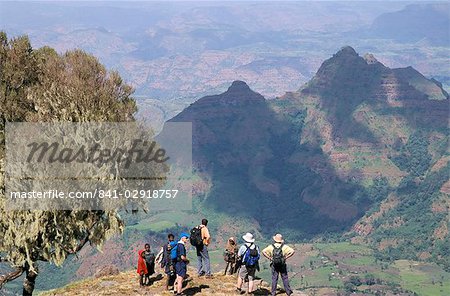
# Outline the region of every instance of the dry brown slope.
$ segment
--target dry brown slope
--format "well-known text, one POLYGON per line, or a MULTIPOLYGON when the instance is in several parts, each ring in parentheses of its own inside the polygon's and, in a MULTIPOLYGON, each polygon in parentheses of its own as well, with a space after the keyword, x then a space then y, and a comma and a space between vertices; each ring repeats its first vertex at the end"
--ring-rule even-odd
MULTIPOLYGON (((41 293, 40 296, 80 296, 103 295, 162 295, 174 295, 172 292, 164 291, 164 287, 165 279, 160 275, 153 277, 156 281, 150 286, 140 287, 138 281, 138 276, 134 270, 113 275, 97 278, 90 278, 80 281, 72 283, 62 288, 57 289, 41 293)), ((236 276, 224 276, 221 272, 215 274, 213 279, 207 279, 203 277, 194 276, 189 278, 184 289, 184 295, 213 295, 217 296, 224 295, 235 295, 236 280, 236 276)), ((258 279, 256 295, 269 295, 270 289, 268 283, 258 279)), ((303 296, 308 295, 301 292, 297 291, 292 295, 303 296)), ((194 270, 190 268, 190 274, 195 274, 194 270)))

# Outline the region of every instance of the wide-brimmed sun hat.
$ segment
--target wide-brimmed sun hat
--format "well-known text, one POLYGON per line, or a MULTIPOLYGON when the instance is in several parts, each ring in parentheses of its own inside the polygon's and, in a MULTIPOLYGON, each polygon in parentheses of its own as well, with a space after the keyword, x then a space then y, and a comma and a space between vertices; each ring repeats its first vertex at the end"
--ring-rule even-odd
POLYGON ((241 237, 243 238, 245 242, 252 243, 255 241, 253 234, 249 233, 247 233, 243 236, 241 237))
POLYGON ((273 236, 273 240, 278 243, 282 243, 284 242, 283 237, 281 234, 275 234, 277 235, 273 236))

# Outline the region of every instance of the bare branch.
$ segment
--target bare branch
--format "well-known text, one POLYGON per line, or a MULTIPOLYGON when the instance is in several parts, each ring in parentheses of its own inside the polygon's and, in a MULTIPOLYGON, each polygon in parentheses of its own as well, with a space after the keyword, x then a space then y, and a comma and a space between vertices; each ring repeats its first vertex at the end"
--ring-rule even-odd
POLYGON ((3 285, 7 283, 16 279, 22 275, 24 271, 22 267, 17 269, 16 270, 6 274, 0 276, 0 290, 3 286, 3 285))
POLYGON ((89 242, 90 232, 88 232, 84 239, 80 241, 76 248, 72 250, 65 250, 70 254, 75 254, 82 249, 87 242, 89 242))
MULTIPOLYGON (((83 240, 81 240, 75 249, 71 250, 65 250, 70 254, 75 254, 79 251, 90 241, 90 237, 92 229, 97 225, 98 221, 99 220, 95 221, 87 232, 87 233, 83 240)), ((99 216, 101 216, 100 214, 99 216)))

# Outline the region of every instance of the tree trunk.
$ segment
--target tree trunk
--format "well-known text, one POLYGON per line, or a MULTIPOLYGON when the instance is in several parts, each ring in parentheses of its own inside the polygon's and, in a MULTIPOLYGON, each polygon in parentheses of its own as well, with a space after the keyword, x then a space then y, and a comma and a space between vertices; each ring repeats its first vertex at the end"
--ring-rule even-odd
POLYGON ((36 277, 37 277, 37 273, 31 270, 30 269, 28 265, 26 271, 26 276, 23 283, 23 296, 32 296, 34 290, 36 277))

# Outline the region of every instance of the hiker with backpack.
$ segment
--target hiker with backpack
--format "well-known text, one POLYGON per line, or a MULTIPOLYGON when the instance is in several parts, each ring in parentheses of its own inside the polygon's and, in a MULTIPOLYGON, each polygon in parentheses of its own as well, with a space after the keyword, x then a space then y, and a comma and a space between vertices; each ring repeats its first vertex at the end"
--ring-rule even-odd
POLYGON ((271 292, 273 296, 276 295, 277 284, 279 275, 280 273, 282 279, 285 290, 287 295, 291 295, 293 293, 290 287, 288 277, 287 267, 286 260, 294 255, 295 251, 289 246, 284 244, 283 238, 281 234, 277 234, 273 237, 274 243, 265 248, 262 252, 263 255, 271 261, 272 277, 272 288, 271 292))
POLYGON ((148 272, 147 267, 145 260, 145 257, 144 250, 139 250, 138 253, 138 260, 137 273, 138 273, 140 277, 140 281, 139 282, 141 287, 145 286, 144 285, 144 278, 148 272))
POLYGON ((189 234, 183 232, 180 236, 180 241, 177 243, 176 247, 171 250, 171 257, 174 262, 176 276, 177 290, 176 288, 177 295, 181 295, 183 282, 187 275, 187 265, 189 264, 189 260, 187 258, 187 254, 185 245, 189 239, 189 234))
POLYGON ((227 263, 224 273, 225 276, 228 272, 231 275, 235 273, 236 271, 236 262, 238 250, 236 242, 236 240, 234 237, 230 237, 227 242, 226 247, 224 253, 224 261, 227 263))
POLYGON ((238 261, 240 264, 238 280, 237 285, 237 292, 243 295, 242 286, 244 281, 248 277, 248 292, 250 295, 253 291, 254 285, 254 280, 256 271, 259 267, 258 263, 260 256, 260 252, 259 248, 255 243, 255 239, 251 233, 247 233, 242 237, 245 242, 238 250, 238 261))
POLYGON ((208 245, 210 244, 211 238, 207 227, 208 221, 207 219, 202 219, 201 225, 194 227, 191 231, 190 241, 192 245, 196 247, 197 257, 197 272, 200 277, 204 275, 208 278, 212 278, 210 264, 210 260, 208 250, 208 245))
MULTIPOLYGON (((165 269, 164 270, 165 274, 166 272, 167 278, 166 283, 165 290, 169 290, 169 286, 173 286, 176 278, 174 263, 174 262, 171 257, 172 250, 176 249, 177 244, 178 243, 174 241, 174 235, 169 233, 168 237, 168 241, 167 243, 163 245, 161 254, 162 254, 160 266, 165 269)), ((176 258, 176 250, 175 252, 175 260, 176 258)))
POLYGON ((145 246, 144 250, 144 254, 147 271, 146 275, 145 273, 144 285, 150 285, 150 276, 154 274, 155 272, 155 256, 153 252, 152 252, 150 248, 150 244, 146 243, 145 246))

